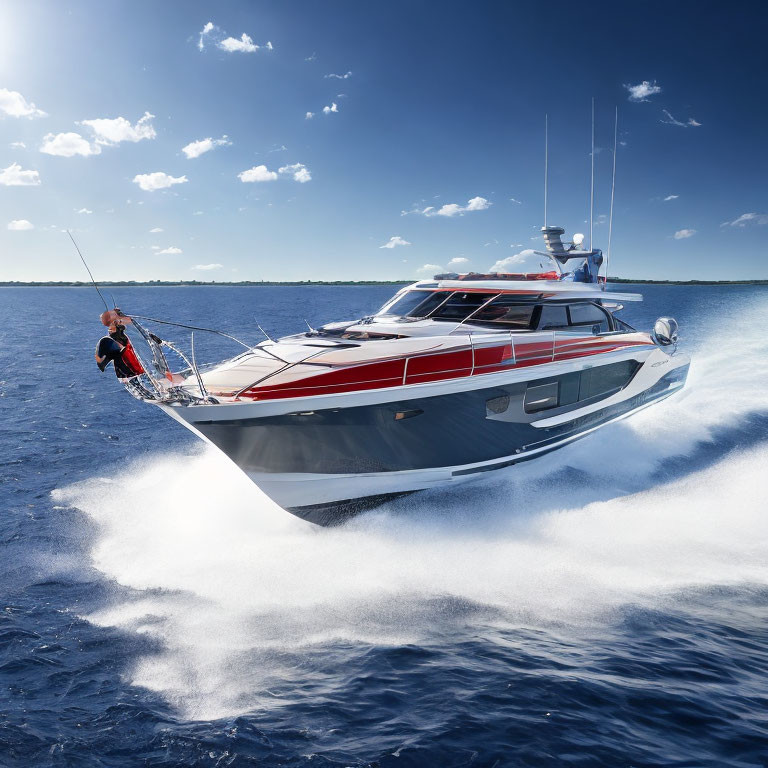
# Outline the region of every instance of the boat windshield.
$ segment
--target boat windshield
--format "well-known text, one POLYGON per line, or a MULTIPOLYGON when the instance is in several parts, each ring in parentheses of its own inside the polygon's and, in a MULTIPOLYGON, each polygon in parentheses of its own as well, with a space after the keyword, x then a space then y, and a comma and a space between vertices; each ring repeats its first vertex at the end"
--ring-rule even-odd
POLYGON ((377 316, 389 316, 419 318, 427 317, 436 308, 450 295, 451 291, 434 291, 415 289, 397 295, 377 312, 377 316))

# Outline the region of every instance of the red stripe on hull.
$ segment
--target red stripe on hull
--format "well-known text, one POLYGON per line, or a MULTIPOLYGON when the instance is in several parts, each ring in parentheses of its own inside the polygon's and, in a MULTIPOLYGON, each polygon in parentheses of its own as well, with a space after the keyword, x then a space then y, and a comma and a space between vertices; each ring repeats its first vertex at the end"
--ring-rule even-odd
POLYGON ((263 400, 309 397, 324 394, 337 394, 463 378, 535 366, 551 362, 582 358, 635 346, 650 346, 653 342, 636 339, 624 341, 591 337, 564 340, 501 345, 493 347, 470 348, 408 358, 407 363, 405 358, 339 368, 281 385, 251 388, 241 395, 242 399, 263 400))

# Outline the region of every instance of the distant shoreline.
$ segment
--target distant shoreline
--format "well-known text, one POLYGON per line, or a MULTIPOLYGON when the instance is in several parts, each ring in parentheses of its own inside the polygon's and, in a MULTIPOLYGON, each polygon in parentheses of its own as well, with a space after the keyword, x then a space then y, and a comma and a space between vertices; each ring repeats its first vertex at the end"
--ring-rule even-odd
MULTIPOLYGON (((191 287, 204 286, 245 287, 278 286, 289 287, 312 286, 394 286, 412 284, 415 280, 375 281, 247 281, 229 282, 207 281, 154 281, 100 281, 98 286, 113 287, 191 287)), ((608 284, 688 285, 694 286, 717 285, 768 285, 768 279, 752 280, 692 280, 684 281, 617 278, 611 277, 608 284)), ((92 287, 92 283, 80 281, 0 281, 0 287, 92 287)))

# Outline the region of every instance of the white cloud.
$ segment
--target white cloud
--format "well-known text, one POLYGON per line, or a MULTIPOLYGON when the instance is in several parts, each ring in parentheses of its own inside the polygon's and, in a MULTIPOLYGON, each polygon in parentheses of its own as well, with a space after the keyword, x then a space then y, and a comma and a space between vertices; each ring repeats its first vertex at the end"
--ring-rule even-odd
POLYGON ((338 107, 336 103, 332 102, 331 106, 324 106, 322 110, 324 114, 329 115, 327 114, 334 113, 338 113, 338 107))
POLYGON ((95 135, 95 140, 98 145, 112 146, 124 141, 136 142, 146 139, 154 139, 157 135, 151 121, 155 116, 146 111, 143 116, 133 125, 124 117, 83 120, 81 124, 91 128, 95 135))
POLYGON ((306 120, 312 119, 315 115, 315 113, 310 111, 307 111, 305 117, 306 120))
POLYGON ((214 24, 209 21, 204 26, 199 35, 198 48, 201 51, 203 51, 205 46, 205 38, 216 28, 214 24))
POLYGON ((663 108, 663 112, 667 119, 659 121, 665 124, 674 125, 680 127, 698 127, 702 125, 701 123, 692 118, 690 118, 685 122, 680 121, 673 117, 669 111, 663 108))
POLYGON ((158 251, 159 254, 173 255, 177 255, 183 253, 182 249, 172 246, 158 251))
POLYGON ((7 228, 8 230, 17 231, 22 231, 35 229, 34 228, 33 224, 27 220, 22 219, 20 220, 13 220, 8 223, 7 228))
POLYGON ((84 207, 76 211, 79 214, 84 214, 89 215, 93 213, 93 211, 88 209, 84 207))
POLYGON ((664 201, 671 201, 679 198, 679 195, 673 194, 671 194, 663 198, 664 201))
POLYGON ((54 134, 50 133, 45 136, 40 151, 46 154, 63 157, 72 157, 77 155, 84 156, 90 156, 100 154, 101 148, 97 143, 92 144, 86 139, 76 132, 66 132, 64 133, 54 134))
POLYGON ((161 233, 164 231, 163 228, 157 227, 150 229, 150 233, 154 234, 161 233))
POLYGON ((218 43, 219 48, 228 52, 256 52, 260 47, 254 43, 251 37, 244 33, 240 38, 227 37, 218 43))
POLYGON ((27 101, 21 93, 2 88, 0 91, 0 113, 13 117, 23 117, 34 118, 48 116, 45 112, 39 109, 32 103, 27 101))
POLYGON ((478 196, 473 198, 468 201, 468 205, 466 207, 466 211, 474 211, 485 210, 490 207, 491 203, 487 199, 478 196))
POLYGON ((448 267, 455 266, 468 263, 470 259, 463 257, 456 257, 451 259, 448 263, 448 267))
POLYGON ((389 241, 380 247, 380 249, 393 249, 398 246, 408 246, 412 243, 408 241, 399 236, 392 236, 389 241))
POLYGON ((696 234, 697 230, 693 229, 682 229, 675 232, 673 236, 676 240, 684 239, 689 238, 696 234))
POLYGON ((256 182, 264 182, 276 180, 278 178, 278 174, 273 171, 269 171, 266 165, 253 166, 252 168, 239 173, 238 177, 243 183, 256 182))
POLYGON ((329 78, 343 80, 349 79, 352 75, 352 71, 347 71, 344 75, 335 74, 331 73, 324 76, 327 80, 329 78))
POLYGON ((37 170, 23 170, 20 165, 13 162, 10 166, 0 171, 0 185, 9 186, 34 186, 42 184, 37 170))
POLYGON ((477 196, 469 200, 465 206, 457 204, 446 204, 438 209, 433 206, 429 206, 423 209, 416 209, 409 211, 402 211, 400 215, 406 215, 412 213, 423 215, 427 217, 439 216, 448 217, 453 217, 458 215, 462 215, 466 212, 486 210, 493 204, 485 198, 477 196))
POLYGON ((204 214, 205 213, 201 210, 200 210, 193 212, 194 217, 195 216, 199 216, 204 214))
POLYGON ((629 92, 628 100, 634 102, 643 102, 648 101, 650 96, 660 93, 662 89, 655 81, 643 81, 636 85, 624 84, 624 86, 629 92))
MULTIPOLYGON (((259 50, 261 46, 255 44, 250 36, 243 32, 241 38, 228 37, 218 42, 217 45, 220 49, 230 53, 235 52, 251 53, 259 50)), ((268 50, 272 50, 272 45, 270 41, 265 46, 268 50)))
POLYGON ((209 37, 214 40, 218 48, 229 53, 239 52, 244 53, 252 53, 262 48, 273 51, 274 47, 270 40, 262 46, 255 44, 250 36, 244 33, 240 38, 229 36, 225 37, 226 33, 213 23, 209 21, 204 26, 200 32, 197 47, 201 52, 205 50, 206 41, 209 37))
POLYGON ((26 148, 26 144, 24 142, 20 141, 15 141, 17 142, 11 142, 9 146, 12 148, 19 148, 24 149, 26 148))
POLYGON ((533 249, 525 249, 516 254, 497 261, 489 268, 489 272, 494 273, 502 272, 501 273, 507 272, 509 267, 520 264, 523 264, 536 254, 533 249))
POLYGON ((206 271, 219 269, 223 268, 223 265, 219 263, 212 263, 208 264, 200 264, 193 267, 190 269, 197 270, 206 271))
POLYGON ((294 180, 300 183, 305 183, 311 181, 311 174, 304 164, 300 163, 294 163, 296 164, 287 165, 279 168, 279 174, 291 174, 294 180))
POLYGON ((445 271, 442 266, 433 264, 426 264, 421 267, 419 267, 416 271, 421 274, 426 274, 430 275, 441 273, 445 271))
POLYGON ((143 139, 152 139, 156 137, 156 132, 150 121, 155 117, 148 112, 133 125, 126 118, 84 120, 81 124, 91 128, 94 134, 94 142, 90 141, 77 132, 65 132, 57 134, 50 133, 45 136, 40 151, 47 154, 62 157, 89 156, 101 154, 101 146, 115 146, 124 141, 137 142, 143 139))
POLYGON ((748 225, 763 225, 768 224, 768 214, 760 214, 752 212, 743 214, 732 221, 723 222, 720 226, 744 227, 748 225))
POLYGON ((188 159, 194 159, 211 150, 218 146, 232 145, 226 134, 219 139, 213 139, 210 137, 200 140, 191 142, 181 149, 188 159))
POLYGON ((521 201, 514 198, 510 198, 510 201, 516 204, 522 204, 522 202, 521 201))
POLYGON ((168 188, 176 184, 187 183, 188 179, 185 175, 180 177, 174 177, 163 172, 154 172, 147 174, 139 174, 134 177, 133 182, 137 184, 143 191, 154 191, 168 188))
POLYGON ((315 51, 310 56, 303 59, 307 62, 313 62, 317 60, 317 56, 315 51))

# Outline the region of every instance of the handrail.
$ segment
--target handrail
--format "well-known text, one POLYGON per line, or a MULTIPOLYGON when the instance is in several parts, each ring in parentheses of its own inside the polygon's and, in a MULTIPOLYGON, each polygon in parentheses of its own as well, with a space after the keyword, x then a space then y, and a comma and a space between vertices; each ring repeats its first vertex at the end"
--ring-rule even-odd
POLYGON ((193 369, 197 380, 201 398, 208 400, 208 393, 204 385, 203 381, 196 363, 194 341, 194 332, 191 333, 191 349, 193 369))

